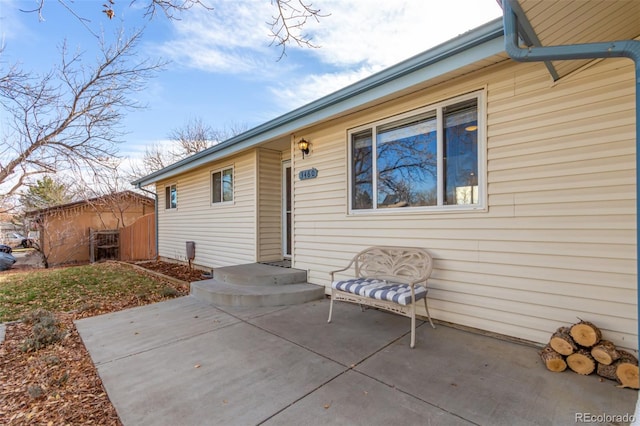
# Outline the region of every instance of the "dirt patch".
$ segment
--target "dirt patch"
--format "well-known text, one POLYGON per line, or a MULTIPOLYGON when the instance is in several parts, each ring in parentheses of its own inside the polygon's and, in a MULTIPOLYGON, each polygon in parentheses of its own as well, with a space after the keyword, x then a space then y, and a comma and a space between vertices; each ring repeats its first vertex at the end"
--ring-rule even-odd
MULTIPOLYGON (((6 425, 59 424, 79 424, 122 425, 108 397, 91 359, 73 323, 74 320, 165 300, 173 296, 188 294, 187 286, 163 280, 175 288, 175 293, 161 298, 128 298, 124 300, 116 296, 98 306, 79 312, 54 314, 59 322, 58 326, 64 334, 64 338, 58 342, 34 352, 23 352, 23 343, 31 334, 33 328, 20 322, 7 324, 5 340, 0 347, 0 424, 6 425)), ((202 272, 191 269, 185 265, 157 261, 137 265, 186 282, 203 279, 202 272)))

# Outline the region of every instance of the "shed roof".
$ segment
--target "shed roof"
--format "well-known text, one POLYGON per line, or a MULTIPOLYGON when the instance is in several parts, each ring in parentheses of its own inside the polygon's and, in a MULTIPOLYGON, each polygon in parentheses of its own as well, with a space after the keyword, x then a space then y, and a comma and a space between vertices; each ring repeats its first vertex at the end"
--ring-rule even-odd
POLYGON ((132 198, 137 200, 144 204, 151 205, 151 206, 155 204, 155 200, 132 191, 127 190, 119 192, 100 196, 88 199, 82 200, 45 208, 30 211, 26 212, 26 216, 31 217, 74 208, 86 205, 93 205, 112 200, 116 197, 121 199, 124 198, 132 198))

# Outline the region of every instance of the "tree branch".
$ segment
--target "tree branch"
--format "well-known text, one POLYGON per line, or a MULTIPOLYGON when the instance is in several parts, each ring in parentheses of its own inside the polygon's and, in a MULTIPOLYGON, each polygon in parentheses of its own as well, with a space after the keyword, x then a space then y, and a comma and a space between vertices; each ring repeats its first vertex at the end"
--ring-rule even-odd
POLYGON ((320 18, 330 16, 321 14, 320 9, 314 9, 311 3, 305 3, 304 0, 272 0, 272 4, 275 3, 278 11, 277 15, 272 17, 270 24, 273 39, 271 45, 279 46, 282 48, 279 60, 286 56, 286 46, 293 41, 299 46, 313 48, 319 47, 314 45, 309 37, 300 33, 300 31, 310 19, 314 19, 318 23, 320 18))
POLYGON ((94 170, 102 167, 118 153, 115 148, 121 134, 118 127, 125 110, 142 107, 130 95, 145 88, 145 82, 166 64, 137 58, 135 48, 142 34, 138 32, 129 37, 120 37, 116 45, 108 46, 101 42, 102 57, 94 67, 89 69, 82 66, 82 54, 69 55, 63 46, 60 67, 48 74, 39 78, 29 76, 13 67, 7 73, 0 75, 0 102, 8 112, 6 120, 11 132, 0 140, 0 152, 2 156, 0 171, 0 184, 10 184, 8 195, 15 193, 25 181, 27 177, 62 170, 74 170, 78 173, 85 169, 94 170))

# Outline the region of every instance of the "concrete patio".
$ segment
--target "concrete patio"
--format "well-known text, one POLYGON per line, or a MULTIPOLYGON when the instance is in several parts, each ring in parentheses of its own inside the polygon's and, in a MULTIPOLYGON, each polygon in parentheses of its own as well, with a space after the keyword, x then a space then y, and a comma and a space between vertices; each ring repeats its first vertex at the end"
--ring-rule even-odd
POLYGON ((589 416, 604 416, 588 424, 626 424, 616 421, 634 413, 637 395, 635 390, 617 388, 614 382, 568 372, 552 373, 547 371, 539 359, 536 348, 500 340, 440 325, 435 329, 423 324, 418 327, 416 349, 409 349, 409 319, 375 310, 361 311, 356 305, 336 303, 332 324, 327 324, 328 301, 324 300, 291 306, 262 308, 218 307, 188 296, 156 304, 77 321, 76 325, 123 423, 129 425, 468 425, 567 425, 579 423, 589 416))

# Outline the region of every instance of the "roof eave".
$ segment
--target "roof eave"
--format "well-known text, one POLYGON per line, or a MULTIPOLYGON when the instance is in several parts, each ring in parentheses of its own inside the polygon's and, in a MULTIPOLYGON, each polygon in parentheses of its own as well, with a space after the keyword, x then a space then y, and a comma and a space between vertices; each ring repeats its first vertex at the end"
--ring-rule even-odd
POLYGON ((269 139, 283 135, 356 107, 356 106, 415 85, 422 81, 441 75, 490 56, 504 52, 502 19, 498 18, 435 47, 337 91, 276 118, 216 145, 130 183, 138 187, 146 186, 188 171, 219 158, 250 148, 269 139), (443 65, 431 73, 418 73, 416 72, 439 63, 443 65), (476 55, 468 54, 475 49, 476 55))

